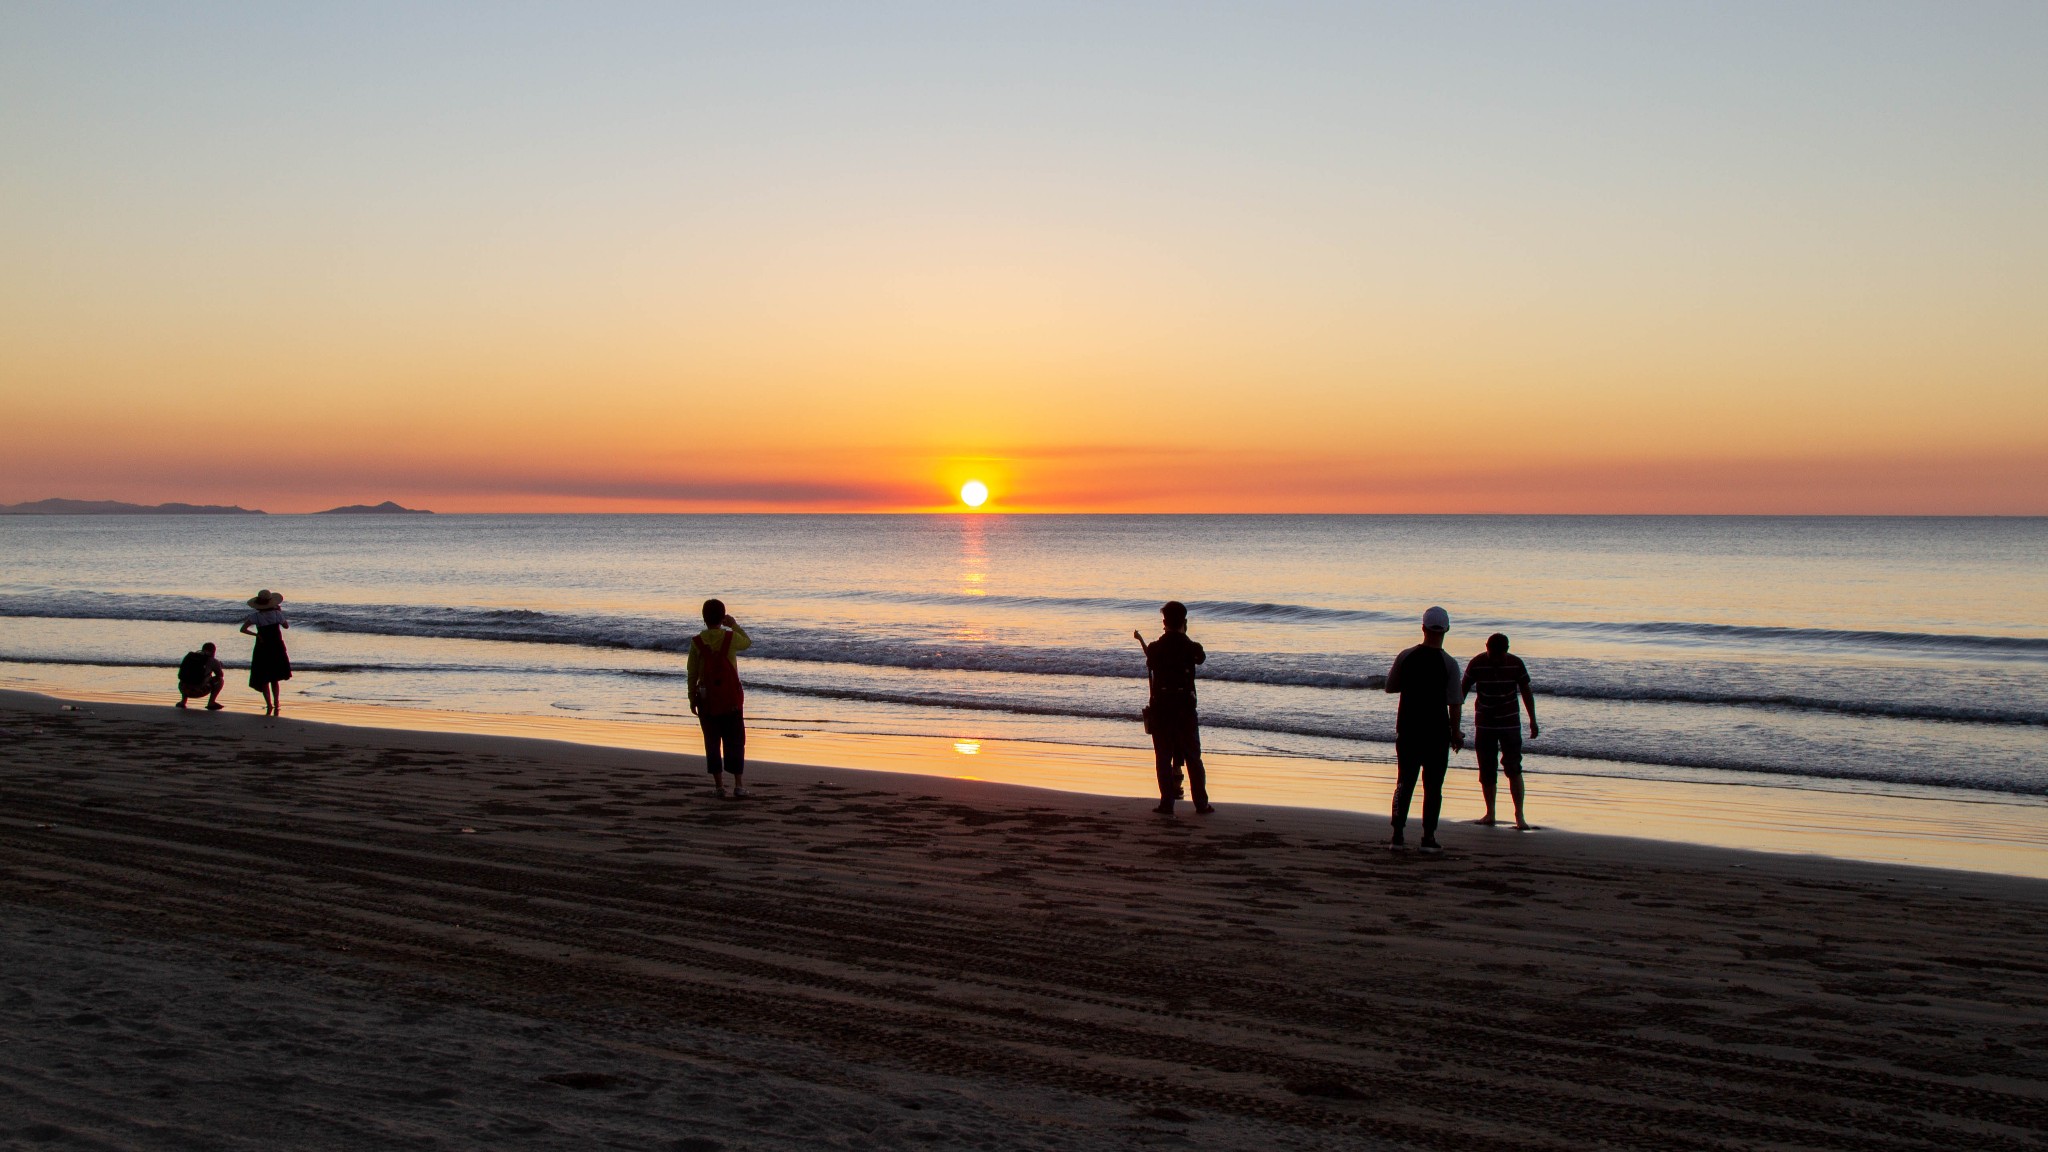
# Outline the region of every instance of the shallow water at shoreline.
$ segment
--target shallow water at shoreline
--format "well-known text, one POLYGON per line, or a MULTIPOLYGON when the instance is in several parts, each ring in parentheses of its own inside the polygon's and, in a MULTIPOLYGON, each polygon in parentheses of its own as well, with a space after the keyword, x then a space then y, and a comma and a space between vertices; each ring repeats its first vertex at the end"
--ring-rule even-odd
POLYGON ((800 731, 1084 745, 1115 755, 1144 745, 1134 719, 1145 690, 1131 628, 1157 629, 1156 603, 1170 594, 1194 604, 1193 632, 1212 653, 1200 684, 1206 746, 1217 752, 1341 766, 1385 758, 1394 712, 1380 680, 1428 602, 1452 607, 1454 654, 1469 655, 1493 628, 1508 630, 1533 671, 1545 735, 1528 746, 1539 769, 1671 781, 1745 778, 1882 788, 1918 784, 2021 797, 2048 796, 2048 596, 2037 574, 2048 551, 2048 521, 1807 518, 1505 517, 457 516, 380 518, 58 517, 0 521, 0 667, 30 682, 153 693, 181 652, 212 638, 232 665, 245 655, 238 600, 258 585, 286 588, 300 673, 289 694, 308 701, 518 716, 669 721, 683 714, 682 656, 699 596, 723 594, 757 639, 744 661, 752 716, 800 731))

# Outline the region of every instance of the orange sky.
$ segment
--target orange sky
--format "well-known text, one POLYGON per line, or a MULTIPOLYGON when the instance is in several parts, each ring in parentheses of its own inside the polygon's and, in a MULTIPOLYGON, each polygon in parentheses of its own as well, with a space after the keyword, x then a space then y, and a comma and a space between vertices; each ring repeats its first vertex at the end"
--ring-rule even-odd
POLYGON ((995 510, 2048 513, 2048 151, 2014 147, 2048 119, 2048 87, 2027 53, 2039 14, 1834 22, 1763 4, 1706 17, 1612 8, 1572 24, 1501 11, 1492 26, 1441 21, 1426 6, 1268 22, 1224 14, 1160 21, 1056 4, 1025 25, 991 14, 750 13, 722 23, 638 8, 601 27, 535 12, 482 31, 451 7, 403 28, 249 9, 228 37, 203 13, 12 11, 0 18, 0 73, 18 77, 0 128, 0 502, 62 497, 238 503, 283 512, 386 499, 447 511, 919 509, 948 506, 962 479, 986 479, 995 510))

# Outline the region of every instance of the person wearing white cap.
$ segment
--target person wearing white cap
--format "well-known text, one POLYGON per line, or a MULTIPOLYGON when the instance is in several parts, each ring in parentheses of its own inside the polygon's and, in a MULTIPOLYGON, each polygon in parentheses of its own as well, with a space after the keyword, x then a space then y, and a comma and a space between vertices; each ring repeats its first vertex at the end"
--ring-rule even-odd
POLYGON ((1442 644, 1451 624, 1447 611, 1434 605, 1422 615, 1423 642, 1400 653, 1389 670, 1384 689, 1400 696, 1396 728, 1397 786, 1393 801, 1391 846, 1405 846, 1405 825, 1418 779, 1424 788, 1422 851, 1432 854, 1441 850, 1435 836, 1441 810, 1443 785, 1452 748, 1462 749, 1465 738, 1460 726, 1463 697, 1461 671, 1455 658, 1445 651, 1442 644))

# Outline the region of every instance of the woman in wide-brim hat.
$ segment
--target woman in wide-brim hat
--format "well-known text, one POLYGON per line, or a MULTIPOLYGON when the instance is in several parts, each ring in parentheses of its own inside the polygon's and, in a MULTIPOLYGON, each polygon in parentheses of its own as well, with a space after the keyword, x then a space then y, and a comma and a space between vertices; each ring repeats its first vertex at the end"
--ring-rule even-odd
POLYGON ((265 589, 246 602, 254 610, 246 617, 240 629, 241 633, 256 636, 250 664, 249 684, 264 696, 267 716, 279 714, 281 710, 281 682, 292 678, 291 664, 281 632, 290 626, 281 608, 283 596, 265 589))

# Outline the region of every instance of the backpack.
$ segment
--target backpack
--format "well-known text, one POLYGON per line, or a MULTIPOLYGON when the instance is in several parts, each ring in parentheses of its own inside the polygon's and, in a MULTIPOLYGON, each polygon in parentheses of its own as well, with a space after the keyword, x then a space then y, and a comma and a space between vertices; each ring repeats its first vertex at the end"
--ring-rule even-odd
POLYGON ((714 649, 704 643, 700 634, 692 639, 693 649, 699 657, 698 683, 696 693, 699 714, 703 716, 721 716, 741 711, 743 704, 743 690, 735 663, 730 654, 733 633, 725 632, 719 647, 714 649))
POLYGON ((187 652, 181 662, 178 673, 180 684, 193 683, 201 683, 209 679, 209 670, 207 666, 207 658, 201 651, 187 652))

